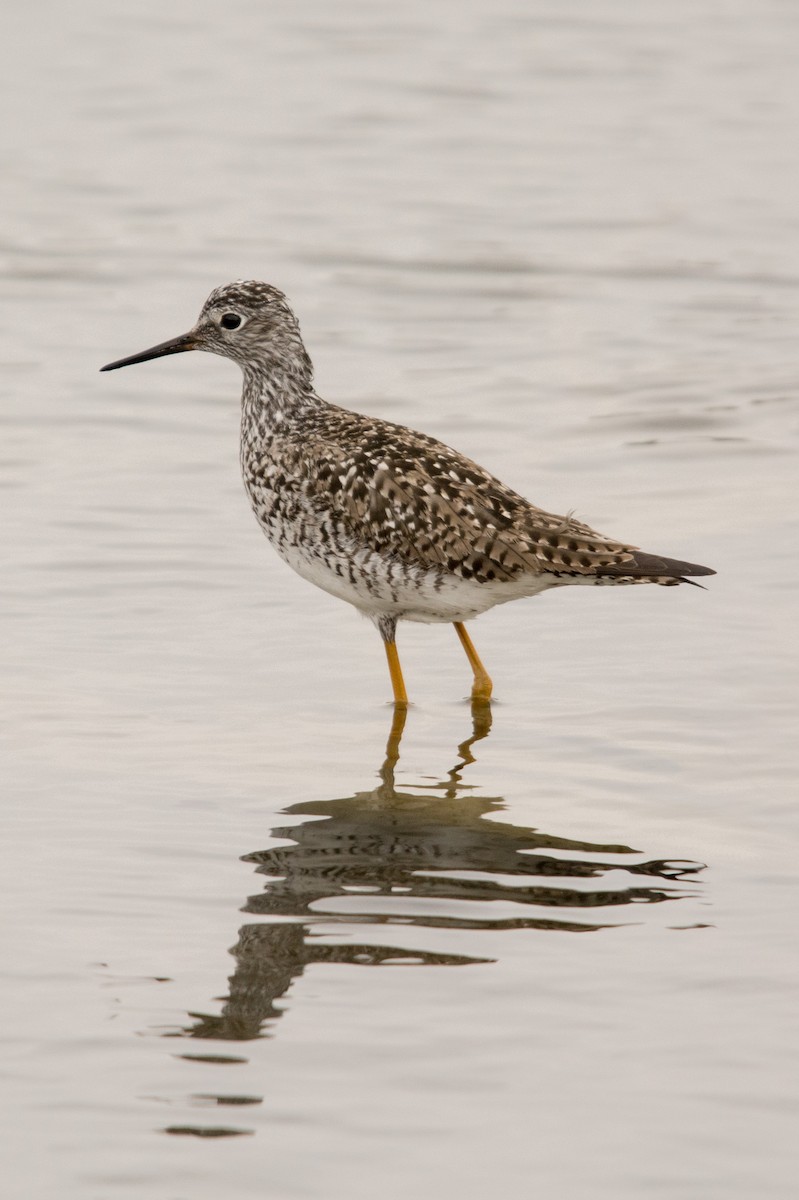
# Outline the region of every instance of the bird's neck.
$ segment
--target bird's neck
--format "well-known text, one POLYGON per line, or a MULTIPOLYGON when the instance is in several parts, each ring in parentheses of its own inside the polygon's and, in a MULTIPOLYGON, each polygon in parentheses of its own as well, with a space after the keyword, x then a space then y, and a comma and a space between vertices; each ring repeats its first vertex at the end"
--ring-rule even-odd
POLYGON ((313 390, 310 360, 300 361, 294 359, 290 361, 277 361, 243 368, 242 419, 244 425, 254 425, 264 431, 277 429, 300 421, 305 414, 323 403, 313 390))

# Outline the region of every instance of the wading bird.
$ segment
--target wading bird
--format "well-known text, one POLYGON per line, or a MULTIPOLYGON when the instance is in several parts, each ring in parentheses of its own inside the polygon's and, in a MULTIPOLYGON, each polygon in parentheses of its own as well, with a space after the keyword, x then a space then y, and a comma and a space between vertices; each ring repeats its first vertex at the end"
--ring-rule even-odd
POLYGON ((241 451, 243 478, 257 519, 279 555, 304 578, 370 616, 383 638, 396 706, 406 706, 407 696, 395 640, 398 621, 453 624, 473 670, 473 701, 489 701, 493 684, 471 641, 464 623, 498 604, 568 585, 611 586, 648 583, 671 586, 716 573, 709 568, 652 554, 604 536, 570 516, 553 515, 531 504, 474 462, 435 439, 396 424, 358 414, 324 401, 314 391, 312 366, 294 314, 279 289, 258 281, 236 281, 211 292, 191 332, 101 368, 106 371, 185 351, 202 350, 234 360, 243 372, 241 451))

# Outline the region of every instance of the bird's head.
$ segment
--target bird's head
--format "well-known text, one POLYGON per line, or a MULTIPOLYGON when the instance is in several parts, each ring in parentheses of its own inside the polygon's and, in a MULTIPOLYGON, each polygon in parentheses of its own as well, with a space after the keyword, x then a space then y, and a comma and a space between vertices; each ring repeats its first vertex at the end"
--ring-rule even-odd
POLYGON ((168 355, 195 350, 210 352, 235 360, 246 374, 270 374, 278 371, 299 385, 310 387, 312 368, 301 338, 298 322, 281 291, 263 282, 239 280, 215 289, 205 302, 195 325, 189 332, 134 355, 108 364, 100 370, 107 371, 168 355))

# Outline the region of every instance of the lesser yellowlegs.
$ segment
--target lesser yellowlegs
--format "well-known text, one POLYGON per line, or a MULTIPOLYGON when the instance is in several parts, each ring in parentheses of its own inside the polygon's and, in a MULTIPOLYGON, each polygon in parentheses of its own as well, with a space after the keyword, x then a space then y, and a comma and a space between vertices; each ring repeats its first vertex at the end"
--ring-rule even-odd
POLYGON ((257 519, 280 556, 304 578, 370 616, 383 638, 396 705, 408 704, 395 638, 398 621, 453 623, 473 670, 473 700, 489 700, 493 686, 463 623, 498 604, 566 585, 676 584, 715 573, 711 568, 646 553, 600 534, 570 516, 553 515, 529 503, 475 463, 435 439, 405 427, 343 409, 321 399, 313 388, 311 363, 295 316, 280 290, 259 281, 237 281, 212 291, 191 332, 101 368, 105 371, 188 350, 205 350, 236 361, 243 371, 241 461, 245 485, 257 519))

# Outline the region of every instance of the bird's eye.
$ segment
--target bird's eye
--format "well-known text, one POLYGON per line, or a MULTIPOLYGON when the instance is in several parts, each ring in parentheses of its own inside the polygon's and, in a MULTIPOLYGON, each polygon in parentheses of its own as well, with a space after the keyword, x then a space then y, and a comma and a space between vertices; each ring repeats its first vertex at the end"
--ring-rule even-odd
POLYGON ((220 323, 221 327, 228 330, 233 330, 239 328, 242 323, 242 318, 238 314, 232 313, 226 313, 221 316, 220 323))

